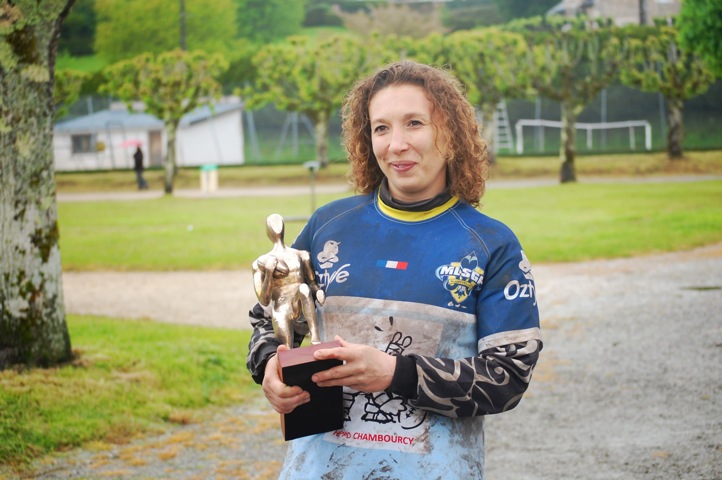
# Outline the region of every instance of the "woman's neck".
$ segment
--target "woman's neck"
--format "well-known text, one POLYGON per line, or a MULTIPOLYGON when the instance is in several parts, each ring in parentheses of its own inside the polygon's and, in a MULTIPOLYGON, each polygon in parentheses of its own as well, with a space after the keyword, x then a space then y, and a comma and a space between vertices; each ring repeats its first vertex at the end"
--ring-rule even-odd
POLYGON ((411 212, 427 211, 444 204, 453 197, 452 196, 448 187, 443 191, 434 197, 432 198, 414 202, 402 202, 393 198, 389 190, 387 181, 385 178, 380 185, 380 198, 388 206, 401 211, 413 211, 411 212))

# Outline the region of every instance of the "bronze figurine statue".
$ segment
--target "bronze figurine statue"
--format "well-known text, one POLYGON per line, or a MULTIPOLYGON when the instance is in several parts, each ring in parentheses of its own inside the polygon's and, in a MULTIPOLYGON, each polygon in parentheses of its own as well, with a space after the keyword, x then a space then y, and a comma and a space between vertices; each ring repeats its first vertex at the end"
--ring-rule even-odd
POLYGON ((312 344, 321 343, 316 320, 315 300, 322 306, 325 300, 324 291, 316 284, 314 271, 310 261, 310 255, 307 251, 299 250, 286 246, 284 242, 284 233, 285 229, 283 217, 277 214, 270 214, 266 222, 266 232, 273 245, 271 251, 255 260, 252 265, 254 289, 261 305, 271 308, 272 320, 276 337, 289 348, 293 348, 294 332, 303 335, 310 334, 312 344))

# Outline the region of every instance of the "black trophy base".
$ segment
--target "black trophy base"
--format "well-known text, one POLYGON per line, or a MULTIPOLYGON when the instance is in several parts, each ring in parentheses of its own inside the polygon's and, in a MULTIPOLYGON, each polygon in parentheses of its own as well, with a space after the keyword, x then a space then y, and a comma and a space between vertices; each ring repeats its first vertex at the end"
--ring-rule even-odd
POLYGON ((343 387, 339 386, 331 387, 319 387, 311 380, 312 374, 343 364, 341 360, 333 359, 317 360, 312 357, 315 350, 339 347, 341 343, 334 341, 318 344, 301 347, 279 352, 278 357, 283 382, 290 386, 299 386, 310 394, 310 402, 296 407, 293 412, 281 415, 281 428, 286 441, 310 435, 336 430, 343 427, 343 387))

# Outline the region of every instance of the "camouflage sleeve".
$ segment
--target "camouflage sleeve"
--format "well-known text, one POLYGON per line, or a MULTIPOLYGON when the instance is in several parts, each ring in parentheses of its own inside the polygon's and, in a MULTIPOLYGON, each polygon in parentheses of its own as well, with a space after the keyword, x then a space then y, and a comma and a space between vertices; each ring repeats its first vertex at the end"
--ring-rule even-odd
POLYGON ((266 364, 269 358, 276 353, 276 349, 280 343, 275 337, 271 318, 260 304, 257 303, 249 312, 249 318, 253 330, 248 347, 248 352, 246 360, 246 365, 254 381, 258 384, 262 384, 266 364))
POLYGON ((483 351, 476 357, 459 360, 442 359, 416 355, 407 356, 414 361, 405 360, 399 363, 389 391, 407 397, 413 406, 449 417, 467 417, 499 413, 512 409, 519 403, 528 386, 543 343, 537 339, 526 342, 500 346, 483 351), (409 377, 417 379, 411 391, 409 387, 409 377))

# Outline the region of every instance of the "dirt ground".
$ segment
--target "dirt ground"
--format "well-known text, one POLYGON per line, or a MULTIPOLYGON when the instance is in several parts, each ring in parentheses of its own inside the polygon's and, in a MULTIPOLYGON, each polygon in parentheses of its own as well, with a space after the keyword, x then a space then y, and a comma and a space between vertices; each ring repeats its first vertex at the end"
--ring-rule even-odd
POLYGON ((487 419, 487 470, 489 479, 585 479, 703 479, 722 479, 722 244, 689 252, 567 265, 542 266, 536 272, 545 346, 528 395, 516 410, 487 419))
MULTIPOLYGON (((545 345, 529 391, 519 406, 511 412, 487 417, 486 442, 487 479, 492 480, 696 479, 715 480, 722 478, 722 248, 721 244, 685 252, 616 260, 534 266, 545 345)), ((109 448, 78 450, 38 463, 35 478, 50 479, 85 478, 91 479, 112 478, 256 479, 275 478, 285 449, 280 437, 276 415, 270 412, 261 397, 254 404, 235 407, 202 424, 179 427, 164 435, 109 448)), ((134 317, 223 328, 248 328, 246 311, 254 302, 250 272, 94 273, 64 273, 64 292, 67 311, 127 318, 134 317)))

